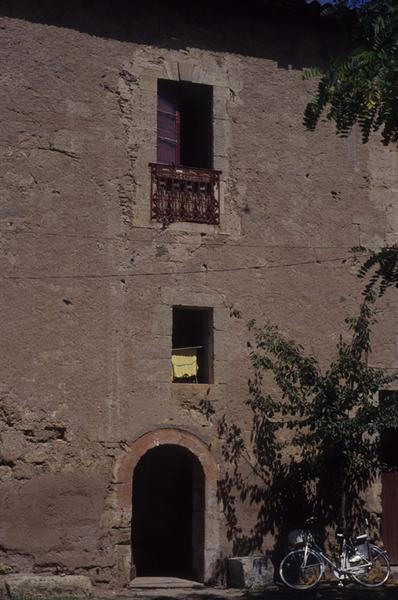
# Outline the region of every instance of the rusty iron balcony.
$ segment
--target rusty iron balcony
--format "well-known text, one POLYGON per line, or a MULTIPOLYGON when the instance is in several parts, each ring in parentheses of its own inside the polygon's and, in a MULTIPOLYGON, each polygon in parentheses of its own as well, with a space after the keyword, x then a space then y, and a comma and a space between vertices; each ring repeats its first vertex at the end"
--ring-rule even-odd
POLYGON ((166 224, 179 221, 219 225, 220 203, 220 171, 180 166, 150 163, 151 175, 151 219, 166 224))

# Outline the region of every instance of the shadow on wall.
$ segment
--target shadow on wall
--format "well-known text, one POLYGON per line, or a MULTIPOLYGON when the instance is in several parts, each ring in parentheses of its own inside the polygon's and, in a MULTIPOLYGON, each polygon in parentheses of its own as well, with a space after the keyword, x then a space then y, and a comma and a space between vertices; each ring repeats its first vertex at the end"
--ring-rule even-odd
MULTIPOLYGON (((275 581, 279 580, 278 572, 280 561, 287 552, 289 532, 302 528, 307 517, 316 517, 314 535, 321 546, 331 542, 333 538, 328 539, 328 534, 341 522, 336 498, 340 495, 338 483, 340 466, 335 456, 331 457, 316 485, 309 480, 307 468, 303 462, 287 461, 279 455, 279 446, 276 438, 279 431, 271 430, 269 423, 258 412, 254 412, 251 439, 252 446, 248 452, 245 448, 241 429, 229 421, 225 415, 216 421, 218 437, 225 465, 229 466, 218 482, 218 497, 224 513, 228 539, 232 545, 232 556, 245 556, 264 553, 264 540, 271 534, 273 541, 273 547, 265 550, 265 555, 273 563, 275 581), (251 507, 253 518, 251 527, 241 519, 243 505, 251 507), (257 455, 257 462, 254 470, 249 466, 250 454, 257 455)), ((363 527, 365 516, 369 521, 371 530, 378 531, 378 520, 376 516, 368 512, 363 494, 364 489, 359 477, 357 481, 353 481, 347 494, 347 515, 351 533, 363 527)), ((207 413, 202 405, 201 413, 207 413)))
POLYGON ((148 0, 142 3, 131 0, 61 0, 57 2, 50 0, 3 0, 0 4, 0 16, 26 20, 32 22, 72 29, 99 37, 178 50, 191 47, 221 52, 229 52, 275 60, 279 67, 300 69, 307 66, 321 65, 328 57, 328 39, 336 39, 336 26, 319 19, 319 5, 315 2, 309 5, 303 0, 292 2, 278 0, 250 0, 245 5, 218 0, 201 3, 188 3, 177 0, 166 2, 159 0, 148 0))

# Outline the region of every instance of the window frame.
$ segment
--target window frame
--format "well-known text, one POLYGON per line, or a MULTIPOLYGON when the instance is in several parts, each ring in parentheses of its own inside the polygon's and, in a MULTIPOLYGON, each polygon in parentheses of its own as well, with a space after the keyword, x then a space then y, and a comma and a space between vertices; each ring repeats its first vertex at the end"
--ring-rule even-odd
POLYGON ((201 313, 199 329, 202 343, 198 344, 199 339, 196 337, 198 332, 198 324, 194 327, 196 328, 195 339, 192 339, 192 344, 182 346, 182 348, 197 348, 198 374, 197 382, 187 381, 176 381, 173 376, 173 367, 172 370, 172 383, 194 383, 210 385, 214 383, 214 311, 213 307, 203 307, 179 305, 172 305, 172 354, 171 361, 173 361, 173 351, 178 350, 178 347, 174 347, 176 332, 176 315, 185 312, 194 312, 201 313))

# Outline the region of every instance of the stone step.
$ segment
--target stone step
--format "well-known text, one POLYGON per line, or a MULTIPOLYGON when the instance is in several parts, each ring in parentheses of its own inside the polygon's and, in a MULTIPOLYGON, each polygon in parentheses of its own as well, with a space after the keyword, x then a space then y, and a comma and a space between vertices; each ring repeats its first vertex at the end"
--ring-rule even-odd
POLYGON ((129 583, 129 588, 134 590, 141 589, 203 589, 204 585, 195 581, 174 577, 137 577, 129 583))
MULTIPOLYGON (((93 594, 93 590, 91 582, 87 576, 77 575, 66 575, 62 576, 52 575, 22 574, 9 574, 4 577, 4 592, 3 597, 16 598, 36 598, 53 600, 57 598, 66 598, 85 599, 92 598, 93 594)), ((2 597, 1 589, 0 591, 0 597, 2 597)))

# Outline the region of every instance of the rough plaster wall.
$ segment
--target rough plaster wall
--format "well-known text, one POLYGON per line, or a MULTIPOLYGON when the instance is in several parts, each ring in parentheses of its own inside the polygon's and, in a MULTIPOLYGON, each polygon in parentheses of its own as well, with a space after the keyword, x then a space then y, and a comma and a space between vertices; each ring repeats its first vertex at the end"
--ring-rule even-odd
POLYGON ((105 492, 114 455, 112 444, 92 443, 85 436, 66 428, 55 415, 55 411, 49 412, 41 408, 33 407, 28 398, 22 399, 2 389, 0 416, 0 470, 2 509, 2 516, 0 524, 0 561, 2 572, 21 571, 68 573, 88 572, 94 580, 101 581, 105 573, 109 573, 114 561, 102 551, 99 523, 105 504, 105 492))
MULTIPOLYGON (((396 240, 393 190, 396 186, 396 152, 363 147, 355 135, 346 140, 336 139, 332 128, 323 123, 313 135, 302 130, 302 113, 311 85, 303 81, 299 68, 318 56, 318 41, 300 24, 283 35, 280 24, 243 26, 244 36, 232 31, 227 53, 210 49, 220 42, 215 31, 195 33, 203 39, 172 50, 165 44, 145 44, 144 21, 139 24, 143 44, 91 34, 77 28, 4 18, 2 22, 2 119, 1 260, 2 444, 0 472, 2 503, 6 508, 0 531, 0 544, 6 569, 60 572, 88 572, 95 581, 124 580, 114 544, 129 545, 129 539, 119 539, 113 524, 108 488, 114 463, 127 443, 145 432, 165 425, 189 429, 218 450, 213 431, 192 407, 203 397, 211 399, 219 411, 249 429, 249 417, 241 409, 247 394, 248 366, 244 320, 269 318, 325 361, 332 355, 346 316, 356 313, 362 285, 347 259, 351 246, 396 240), (230 88, 219 135, 225 138, 224 200, 228 213, 219 230, 196 225, 161 228, 149 222, 149 161, 155 160, 156 102, 152 76, 175 64, 195 66, 208 76, 221 77, 221 85, 230 88), (181 387, 170 383, 171 306, 177 304, 214 307, 215 384, 181 387), (243 320, 230 320, 229 306, 242 310, 243 320), (243 54, 230 52, 235 40, 249 49, 243 54)), ((395 331, 390 318, 397 313, 393 297, 385 300, 377 332, 374 361, 389 367, 396 367, 395 331)))

